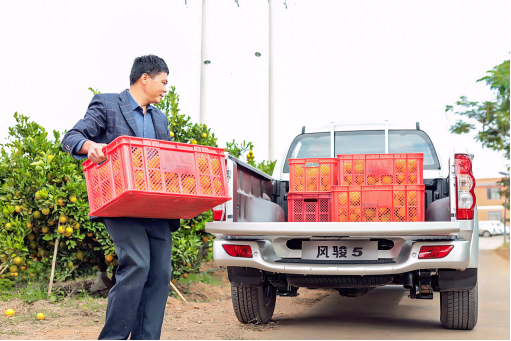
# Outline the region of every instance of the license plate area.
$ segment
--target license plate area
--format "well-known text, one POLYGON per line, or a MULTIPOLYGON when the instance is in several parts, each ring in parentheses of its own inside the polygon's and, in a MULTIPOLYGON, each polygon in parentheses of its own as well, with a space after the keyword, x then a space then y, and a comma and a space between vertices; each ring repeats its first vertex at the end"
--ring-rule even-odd
POLYGON ((302 259, 327 260, 378 260, 378 241, 358 240, 327 240, 323 241, 319 240, 313 241, 302 241, 302 259))

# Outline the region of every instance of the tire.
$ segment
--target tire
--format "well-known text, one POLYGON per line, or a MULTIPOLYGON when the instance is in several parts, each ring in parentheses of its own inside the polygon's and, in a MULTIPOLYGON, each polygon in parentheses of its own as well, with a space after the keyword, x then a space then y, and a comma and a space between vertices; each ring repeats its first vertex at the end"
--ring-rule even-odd
POLYGON ((267 323, 273 315, 276 301, 276 289, 269 283, 265 282, 263 286, 253 287, 231 285, 232 304, 237 318, 242 323, 251 323, 256 324, 267 323))
POLYGON ((488 231, 484 231, 482 236, 485 237, 492 237, 492 234, 488 231))
POLYGON ((478 284, 474 288, 467 290, 440 292, 440 318, 442 326, 448 329, 467 330, 471 330, 476 326, 478 318, 478 284))

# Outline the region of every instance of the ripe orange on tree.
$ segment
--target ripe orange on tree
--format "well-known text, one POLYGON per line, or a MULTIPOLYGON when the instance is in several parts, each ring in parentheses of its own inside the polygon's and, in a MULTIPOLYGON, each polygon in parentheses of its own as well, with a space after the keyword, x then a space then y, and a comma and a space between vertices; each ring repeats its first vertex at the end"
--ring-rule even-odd
POLYGON ((66 227, 64 225, 60 225, 58 228, 57 232, 60 234, 64 234, 66 231, 66 227))
POLYGON ((48 208, 43 208, 41 211, 43 215, 48 215, 50 213, 50 209, 48 208))
POLYGON ((114 258, 113 255, 109 254, 105 255, 105 260, 111 262, 113 259, 114 258))

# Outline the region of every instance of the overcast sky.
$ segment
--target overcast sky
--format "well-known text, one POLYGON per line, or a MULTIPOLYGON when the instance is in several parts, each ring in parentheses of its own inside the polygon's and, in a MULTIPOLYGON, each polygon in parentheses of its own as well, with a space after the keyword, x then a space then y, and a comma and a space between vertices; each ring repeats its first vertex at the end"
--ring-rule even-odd
MULTIPOLYGON (((453 145, 467 147, 475 156, 475 177, 497 177, 507 163, 499 154, 481 148, 472 135, 452 136, 447 128, 457 120, 452 114, 446 115, 444 106, 454 104, 462 94, 474 101, 490 100, 495 96, 484 83, 476 83, 487 71, 509 58, 511 25, 509 1, 302 1, 287 1, 287 10, 282 1, 272 1, 273 59, 273 106, 275 116, 274 143, 275 156, 280 157, 304 125, 360 119, 372 121, 401 120, 419 121, 423 129, 432 137, 444 163, 453 145)), ((105 92, 120 92, 129 87, 128 75, 134 58, 144 54, 155 54, 165 59, 170 69, 169 84, 174 85, 180 97, 180 110, 198 123, 200 110, 201 36, 202 0, 143 1, 3 1, 0 11, 0 143, 5 142, 15 111, 28 116, 50 131, 70 129, 84 114, 92 95, 86 88, 92 87, 105 92)), ((253 141, 256 160, 268 158, 268 101, 269 29, 267 0, 239 0, 239 8, 233 0, 207 0, 207 58, 212 61, 205 69, 205 121, 219 138, 220 147, 232 139, 253 141)))

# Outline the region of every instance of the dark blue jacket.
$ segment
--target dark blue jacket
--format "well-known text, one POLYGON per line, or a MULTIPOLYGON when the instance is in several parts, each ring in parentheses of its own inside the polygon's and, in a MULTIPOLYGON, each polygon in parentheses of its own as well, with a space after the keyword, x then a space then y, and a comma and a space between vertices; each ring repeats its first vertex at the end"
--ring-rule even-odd
MULTIPOLYGON (((135 117, 128 95, 128 89, 118 94, 99 94, 95 95, 90 103, 83 119, 80 119, 76 125, 66 133, 62 141, 62 145, 64 149, 76 158, 81 158, 74 152, 77 145, 83 140, 90 140, 97 143, 102 143, 109 144, 116 138, 120 136, 136 136, 137 128, 135 117)), ((152 113, 153 123, 156 135, 156 139, 168 141, 172 141, 168 127, 168 120, 165 114, 153 106, 152 113)), ((175 231, 179 228, 179 219, 173 219, 168 221, 172 230, 175 231)))

